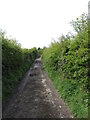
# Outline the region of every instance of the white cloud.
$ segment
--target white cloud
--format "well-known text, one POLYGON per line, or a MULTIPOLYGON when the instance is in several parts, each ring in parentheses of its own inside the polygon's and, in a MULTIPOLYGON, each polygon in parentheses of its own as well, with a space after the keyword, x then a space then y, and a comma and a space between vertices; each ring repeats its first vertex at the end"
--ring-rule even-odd
POLYGON ((8 32, 6 33, 13 36, 11 37, 15 37, 22 45, 24 47, 30 48, 35 46, 37 47, 41 46, 40 47, 46 46, 50 43, 52 39, 50 38, 55 38, 55 39, 61 35, 62 33, 66 34, 68 31, 72 30, 69 24, 68 23, 73 19, 74 19, 79 16, 84 12, 86 12, 87 14, 88 8, 88 0, 48 0, 0 0, 0 28, 4 29, 8 32))

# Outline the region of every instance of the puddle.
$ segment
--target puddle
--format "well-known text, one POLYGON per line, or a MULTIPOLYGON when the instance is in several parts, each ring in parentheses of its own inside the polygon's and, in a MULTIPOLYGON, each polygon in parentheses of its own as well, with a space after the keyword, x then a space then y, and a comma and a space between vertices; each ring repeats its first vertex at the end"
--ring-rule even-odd
POLYGON ((31 78, 32 77, 38 75, 35 73, 30 73, 31 78))
POLYGON ((46 79, 42 79, 42 83, 45 83, 46 79))
POLYGON ((34 64, 34 69, 40 68, 38 67, 40 66, 36 64, 35 66, 34 64))

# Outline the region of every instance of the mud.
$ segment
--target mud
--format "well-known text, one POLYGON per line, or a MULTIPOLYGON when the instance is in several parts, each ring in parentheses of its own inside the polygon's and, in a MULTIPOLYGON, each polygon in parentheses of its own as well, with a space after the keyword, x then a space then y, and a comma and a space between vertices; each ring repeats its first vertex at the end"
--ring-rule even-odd
POLYGON ((3 104, 3 114, 2 112, 3 118, 72 118, 73 116, 70 110, 63 100, 60 97, 58 93, 53 85, 51 81, 46 74, 42 68, 41 58, 37 59, 36 59, 33 65, 25 75, 21 82, 20 83, 15 89, 12 93, 10 97, 7 99, 6 103, 3 104))

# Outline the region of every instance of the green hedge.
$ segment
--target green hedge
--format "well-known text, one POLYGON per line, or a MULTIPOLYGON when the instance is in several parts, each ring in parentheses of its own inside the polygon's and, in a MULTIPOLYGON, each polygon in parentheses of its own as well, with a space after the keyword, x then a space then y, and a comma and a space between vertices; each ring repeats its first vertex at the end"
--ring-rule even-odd
POLYGON ((49 76, 52 80, 56 87, 60 93, 60 94, 68 103, 73 113, 76 117, 81 117, 79 118, 87 117, 88 113, 88 93, 89 89, 88 80, 88 64, 89 60, 88 53, 88 34, 87 15, 83 14, 78 18, 77 17, 76 21, 72 21, 71 23, 77 33, 76 35, 72 35, 72 36, 69 35, 65 36, 63 35, 60 37, 58 42, 55 42, 51 43, 50 47, 46 48, 43 52, 42 58, 43 62, 43 66, 47 72, 49 76))
POLYGON ((29 68, 32 64, 36 58, 37 56, 37 50, 36 48, 28 49, 24 49, 20 47, 22 46, 15 41, 17 40, 9 40, 9 39, 4 37, 5 35, 4 36, 3 32, 1 32, 2 34, 2 83, 3 87, 2 91, 3 95, 3 100, 5 100, 8 95, 9 94, 10 94, 12 90, 18 83, 22 78, 25 73, 29 68))

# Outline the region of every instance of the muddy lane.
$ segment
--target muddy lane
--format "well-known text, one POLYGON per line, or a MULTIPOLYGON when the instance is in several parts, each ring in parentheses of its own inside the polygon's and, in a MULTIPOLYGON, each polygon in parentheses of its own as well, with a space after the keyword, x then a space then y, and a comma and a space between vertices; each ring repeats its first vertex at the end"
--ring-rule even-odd
POLYGON ((52 83, 48 77, 42 69, 41 59, 39 58, 40 59, 36 59, 33 65, 30 69, 26 74, 25 76, 14 92, 14 94, 8 98, 7 102, 3 105, 3 114, 2 112, 3 118, 72 118, 73 116, 69 109, 63 101, 59 96, 52 83))

